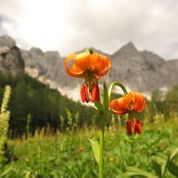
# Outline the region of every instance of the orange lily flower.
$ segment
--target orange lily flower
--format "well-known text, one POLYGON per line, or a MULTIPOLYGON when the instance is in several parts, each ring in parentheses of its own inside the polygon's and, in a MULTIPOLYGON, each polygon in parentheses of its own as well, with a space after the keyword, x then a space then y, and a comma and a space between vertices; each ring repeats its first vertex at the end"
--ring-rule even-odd
POLYGON ((65 61, 65 65, 66 71, 69 75, 73 77, 80 78, 88 79, 88 77, 91 77, 97 80, 99 79, 107 73, 111 66, 111 61, 105 56, 98 53, 91 51, 93 50, 89 50, 87 51, 82 53, 69 55, 66 59, 65 61), (73 64, 69 67, 69 63, 73 60, 73 64))
MULTIPOLYGON (((109 106, 112 112, 116 114, 123 115, 121 114, 131 113, 142 112, 144 108, 145 104, 145 102, 144 98, 142 94, 138 92, 131 92, 126 95, 120 98, 112 100, 109 104, 109 106)), ((137 119, 131 120, 129 117, 126 122, 126 126, 127 132, 128 135, 137 134, 141 134, 142 127, 141 122, 137 119)))
POLYGON ((82 102, 86 102, 88 103, 90 101, 95 102, 99 102, 100 98, 99 96, 100 94, 99 90, 98 83, 97 81, 107 73, 111 66, 111 61, 105 56, 98 53, 94 52, 90 49, 82 53, 69 55, 65 60, 65 67, 67 74, 73 77, 77 78, 81 78, 85 80, 86 81, 82 84, 80 92, 81 96, 82 102), (69 63, 73 62, 72 63, 72 64, 69 63))
POLYGON ((138 92, 131 92, 126 95, 120 98, 112 100, 109 105, 110 108, 112 112, 113 112, 120 115, 125 114, 129 112, 142 112, 144 108, 145 102, 144 98, 142 94, 138 92))

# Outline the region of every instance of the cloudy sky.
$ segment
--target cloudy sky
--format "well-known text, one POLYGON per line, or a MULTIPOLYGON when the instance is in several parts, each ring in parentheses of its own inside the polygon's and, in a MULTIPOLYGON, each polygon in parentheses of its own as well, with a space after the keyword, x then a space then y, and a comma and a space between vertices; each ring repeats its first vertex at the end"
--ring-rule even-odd
POLYGON ((12 36, 20 47, 28 49, 32 46, 39 47, 45 51, 48 50, 58 50, 62 56, 84 48, 92 46, 111 54, 130 41, 132 41, 139 50, 151 50, 165 58, 178 58, 178 0, 0 0, 0 35, 5 34, 12 36))

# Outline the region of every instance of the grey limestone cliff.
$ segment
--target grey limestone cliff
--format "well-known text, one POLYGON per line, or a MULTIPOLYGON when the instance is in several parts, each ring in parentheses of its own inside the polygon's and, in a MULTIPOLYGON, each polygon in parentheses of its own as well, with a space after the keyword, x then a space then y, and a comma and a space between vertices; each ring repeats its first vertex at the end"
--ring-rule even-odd
MULTIPOLYGON (((178 60, 166 60, 150 51, 139 51, 132 42, 129 42, 114 53, 115 54, 109 55, 105 54, 111 59, 112 63, 112 67, 107 76, 102 80, 106 80, 107 82, 116 81, 120 81, 132 90, 136 90, 144 92, 149 92, 153 91, 157 89, 165 88, 169 88, 173 86, 178 84, 178 60)), ((57 51, 50 51, 44 52, 38 48, 32 48, 29 50, 19 50, 19 48, 15 46, 15 42, 11 37, 5 36, 0 38, 0 70, 8 70, 14 73, 21 71, 23 71, 23 59, 25 64, 25 71, 30 75, 38 79, 47 80, 49 85, 51 84, 56 86, 56 87, 72 89, 76 87, 82 81, 79 79, 74 79, 68 76, 65 72, 64 65, 64 61, 65 57, 61 57, 57 51)))
POLYGON ((2 72, 6 72, 10 73, 14 76, 18 74, 20 74, 24 72, 24 62, 21 56, 21 53, 19 49, 16 45, 14 40, 11 37, 7 36, 4 36, 0 37, 0 71, 2 72))

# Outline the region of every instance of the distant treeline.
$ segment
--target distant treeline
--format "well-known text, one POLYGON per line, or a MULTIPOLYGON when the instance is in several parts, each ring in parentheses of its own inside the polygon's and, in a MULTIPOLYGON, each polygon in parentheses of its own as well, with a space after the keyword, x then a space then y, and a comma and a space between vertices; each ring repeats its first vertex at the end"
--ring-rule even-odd
POLYGON ((96 120, 97 114, 94 109, 81 105, 80 102, 75 102, 69 99, 65 96, 62 96, 57 90, 51 89, 47 86, 36 80, 26 75, 22 75, 15 77, 15 78, 8 74, 4 74, 0 73, 0 101, 2 101, 2 97, 4 92, 5 85, 10 85, 12 88, 12 96, 11 96, 9 109, 11 113, 10 121, 10 125, 9 132, 11 137, 22 136, 27 130, 27 126, 32 135, 36 129, 45 128, 50 128, 54 131, 57 129, 65 129, 69 126, 73 119, 76 119, 77 127, 82 127, 85 123, 85 125, 89 125, 96 120), (61 123, 62 125, 63 128, 61 128, 61 123))
MULTIPOLYGON (((20 136, 25 134, 28 132, 34 134, 37 129, 46 129, 50 128, 54 132, 58 129, 64 131, 67 129, 71 129, 75 130, 81 127, 85 126, 89 127, 99 122, 99 116, 97 112, 92 108, 83 105, 79 102, 75 102, 60 94, 57 90, 51 89, 47 86, 36 80, 26 75, 22 75, 15 77, 15 78, 8 74, 4 74, 0 73, 0 101, 2 101, 2 96, 4 92, 5 85, 10 85, 12 88, 12 96, 11 96, 9 109, 11 113, 10 121, 9 136, 12 137, 20 136)), ((177 118, 178 108, 178 85, 169 90, 163 98, 159 91, 153 92, 151 101, 147 101, 146 107, 143 113, 137 115, 139 119, 140 117, 142 122, 151 123, 158 119, 169 119, 175 117, 177 118)), ((124 117, 120 120, 124 125, 124 117)), ((113 95, 114 97, 118 97, 120 95, 113 95)))
POLYGON ((154 116, 154 115, 158 114, 162 114, 163 115, 165 120, 173 118, 173 117, 178 119, 178 85, 173 87, 164 95, 161 94, 163 93, 158 90, 152 93, 152 97, 150 102, 148 102, 148 110, 150 111, 150 115, 154 116))

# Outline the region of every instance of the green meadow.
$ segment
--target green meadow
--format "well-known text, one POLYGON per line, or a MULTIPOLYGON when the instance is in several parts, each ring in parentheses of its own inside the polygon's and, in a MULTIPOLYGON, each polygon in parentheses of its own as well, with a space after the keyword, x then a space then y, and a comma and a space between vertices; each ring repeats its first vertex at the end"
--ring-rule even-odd
MULTIPOLYGON (((0 166, 0 177, 5 178, 28 178, 51 178, 82 178, 97 177, 97 172, 98 168, 94 158, 88 138, 96 138, 98 133, 96 129, 90 130, 86 129, 75 132, 69 131, 64 133, 58 132, 54 135, 43 131, 37 131, 33 137, 29 136, 28 138, 19 138, 8 141, 8 148, 5 153, 6 161, 0 166)), ((104 154, 104 173, 105 177, 120 178, 128 177, 125 174, 127 167, 132 166, 136 167, 153 174, 156 175, 154 168, 153 161, 155 156, 159 156, 167 158, 171 152, 173 152, 178 146, 178 132, 177 121, 173 121, 171 122, 162 123, 146 126, 145 126, 142 134, 140 135, 128 137, 125 132, 125 128, 121 127, 117 127, 114 125, 107 129, 104 154)), ((171 178, 175 177, 167 170, 164 176, 166 178, 171 178)), ((178 159, 175 158, 174 162, 178 163, 178 159)))
MULTIPOLYGON (((98 127, 100 115, 92 108, 82 105, 78 102, 72 101, 65 96, 26 76, 14 79, 9 76, 1 76, 1 82, 0 95, 2 103, 0 117, 0 151, 0 178, 98 178, 98 167, 89 139, 98 140, 99 127, 98 127), (11 85, 11 95, 9 95, 9 89, 4 90, 6 85, 11 85)), ((128 116, 116 117, 109 115, 109 119, 106 125, 105 134, 104 157, 104 177, 109 178, 143 177, 152 178, 171 178, 178 177, 178 117, 177 113, 178 103, 178 88, 174 87, 162 98, 158 90, 152 94, 151 100, 147 100, 145 109, 143 113, 136 115, 141 120, 143 127, 142 133, 138 135, 127 136, 125 124, 128 116)))

